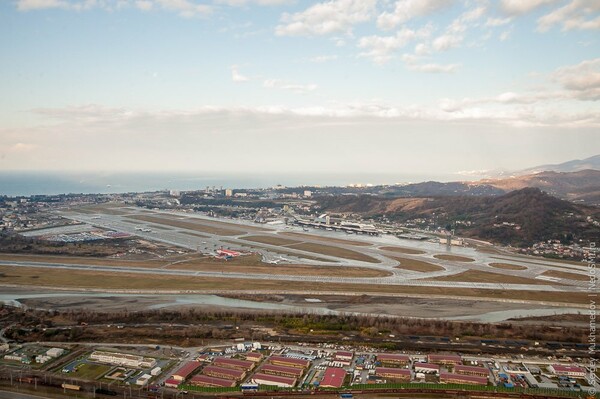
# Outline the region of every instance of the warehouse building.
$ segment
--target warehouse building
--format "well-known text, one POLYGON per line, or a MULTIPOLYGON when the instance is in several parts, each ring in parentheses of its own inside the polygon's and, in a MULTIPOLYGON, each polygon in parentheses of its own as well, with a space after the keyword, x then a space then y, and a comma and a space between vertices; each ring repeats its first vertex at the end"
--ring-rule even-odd
POLYGON ((483 377, 468 375, 463 375, 451 373, 440 373, 440 382, 443 383, 464 384, 483 385, 487 385, 488 381, 488 377, 483 377))
POLYGON ((62 356, 65 352, 65 350, 61 348, 52 348, 47 350, 46 355, 50 357, 55 358, 62 356))
POLYGON ((548 367, 548 370, 552 373, 556 375, 566 376, 578 378, 584 378, 586 374, 586 370, 584 368, 577 366, 563 365, 555 364, 548 367))
POLYGON ((351 362, 354 356, 352 352, 346 351, 339 351, 337 352, 336 352, 334 357, 336 361, 347 362, 351 362))
POLYGON ((175 380, 180 381, 180 382, 185 380, 197 369, 198 369, 201 364, 200 362, 196 361, 192 361, 188 362, 174 373, 172 374, 172 378, 175 380))
POLYGON ((255 366, 254 362, 243 360, 233 359, 221 357, 216 357, 213 363, 216 366, 227 368, 242 370, 247 371, 251 370, 255 366))
POLYGON ((295 386, 297 380, 294 378, 281 376, 277 376, 260 373, 256 373, 252 378, 252 382, 256 384, 263 385, 275 386, 283 388, 290 388, 295 386))
POLYGON ((303 375, 304 371, 303 369, 295 367, 279 366, 271 364, 265 364, 260 370, 261 373, 269 374, 274 375, 279 375, 288 377, 299 378, 303 375))
POLYGON ((428 357, 428 363, 438 364, 445 365, 457 365, 462 364, 461 356, 457 355, 445 354, 429 354, 428 357))
POLYGON ((467 375, 473 375, 483 377, 488 377, 489 373, 488 368, 473 366, 458 365, 454 367, 454 371, 456 374, 467 375))
POLYGON ((327 367, 325 371, 322 379, 320 383, 320 387, 329 388, 340 388, 344 384, 344 380, 346 376, 346 372, 343 368, 333 367, 327 367))
POLYGON ((206 387, 234 387, 237 381, 203 375, 195 375, 190 381, 191 385, 206 387))
POLYGON ((164 384, 166 388, 167 387, 172 388, 177 388, 181 383, 181 381, 171 378, 169 379, 167 379, 164 384))
POLYGON ((268 359, 269 363, 276 365, 286 366, 289 367, 306 368, 310 366, 310 361, 303 359, 283 357, 284 356, 273 356, 268 359))
POLYGON ((382 364, 386 365, 401 366, 405 366, 409 364, 410 360, 410 356, 402 354, 377 354, 377 360, 382 364))
POLYGON ((152 358, 145 358, 141 356, 135 355, 102 351, 94 351, 89 358, 90 360, 113 365, 130 367, 131 368, 151 368, 156 366, 156 360, 152 358))
POLYGON ((438 374, 440 369, 439 365, 428 363, 415 363, 414 366, 415 372, 420 373, 426 373, 430 374, 433 373, 438 374))
POLYGON ((376 367, 375 371, 375 375, 383 378, 396 380, 411 381, 411 373, 410 369, 400 368, 376 367))
POLYGON ((208 365, 202 370, 202 374, 209 376, 226 379, 238 381, 242 379, 246 376, 246 372, 242 370, 237 369, 225 368, 212 365, 208 365))

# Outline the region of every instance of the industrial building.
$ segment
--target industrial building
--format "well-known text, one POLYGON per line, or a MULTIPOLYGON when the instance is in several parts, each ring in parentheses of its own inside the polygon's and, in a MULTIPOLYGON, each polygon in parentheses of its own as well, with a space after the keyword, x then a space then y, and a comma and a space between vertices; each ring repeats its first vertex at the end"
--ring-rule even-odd
POLYGON ((381 364, 390 365, 401 366, 405 366, 409 364, 410 360, 410 356, 401 354, 377 354, 376 358, 381 364))
POLYGON ((416 363, 415 362, 414 367, 415 372, 420 373, 433 373, 438 374, 440 370, 440 369, 439 365, 435 364, 427 363, 416 363))
POLYGON ((213 365, 226 368, 235 369, 246 371, 251 370, 255 365, 255 363, 251 361, 234 359, 226 358, 222 357, 218 357, 214 359, 213 365))
POLYGON ((202 370, 202 374, 214 377, 233 380, 237 381, 242 379, 246 376, 246 372, 242 370, 237 369, 218 367, 220 366, 209 365, 202 370))
POLYGON ((428 358, 428 363, 438 364, 445 365, 457 365, 462 364, 461 356, 457 355, 445 354, 430 354, 426 357, 428 358))
POLYGON ((269 363, 276 365, 301 368, 306 368, 310 366, 310 361, 303 359, 283 357, 284 356, 273 356, 268 359, 269 363))
POLYGON ((468 375, 463 375, 451 373, 440 373, 440 382, 443 383, 466 384, 481 385, 487 385, 488 381, 488 377, 483 377, 468 375))
POLYGON ((550 372, 556 375, 566 376, 578 378, 584 378, 586 374, 586 370, 582 367, 577 366, 563 365, 556 364, 548 366, 548 369, 550 372))
POLYGON ((488 377, 489 373, 488 368, 473 366, 458 365, 454 367, 454 371, 456 374, 467 375, 472 375, 484 377, 488 377))
POLYGON ((266 385, 275 386, 283 388, 290 388, 295 386, 297 379, 293 378, 281 376, 277 376, 260 373, 256 373, 252 378, 252 382, 256 384, 262 385, 266 385))
POLYGON ((274 375, 279 375, 289 377, 299 378, 303 375, 304 371, 303 369, 295 367, 279 366, 271 364, 265 364, 260 370, 261 373, 269 374, 274 375))
POLYGON ((375 371, 375 375, 382 378, 398 380, 409 381, 411 380, 411 371, 408 369, 398 368, 380 367, 376 367, 375 371))
POLYGON ((334 357, 336 361, 347 362, 351 362, 353 358, 353 354, 352 352, 344 351, 340 351, 336 352, 334 357))
POLYGON ((171 378, 169 379, 167 379, 164 384, 166 388, 167 387, 172 388, 177 388, 181 383, 181 381, 171 378))
POLYGON ((203 375, 195 375, 190 381, 191 385, 206 387, 234 387, 237 381, 203 375))
POLYGON ((190 361, 183 365, 182 367, 172 374, 172 378, 175 380, 180 381, 180 382, 186 380, 194 371, 200 367, 201 363, 197 361, 190 361))
POLYGON ((333 367, 327 367, 325 371, 322 379, 320 383, 320 387, 329 388, 340 388, 344 384, 344 380, 346 376, 346 372, 343 368, 333 367))
POLYGON ((90 360, 113 365, 135 368, 150 368, 155 367, 157 361, 153 358, 145 358, 141 356, 135 355, 102 351, 94 351, 89 358, 90 360))

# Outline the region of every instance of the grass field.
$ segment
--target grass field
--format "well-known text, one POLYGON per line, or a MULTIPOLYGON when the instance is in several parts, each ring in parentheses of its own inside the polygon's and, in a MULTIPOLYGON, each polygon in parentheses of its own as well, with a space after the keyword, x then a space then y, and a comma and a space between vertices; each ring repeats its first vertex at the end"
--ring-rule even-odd
POLYGON ((547 281, 511 275, 488 272, 477 270, 468 270, 457 274, 436 278, 436 281, 445 281, 468 282, 502 283, 511 284, 521 284, 544 285, 553 285, 556 283, 551 283, 547 281))
POLYGON ((359 252, 343 248, 313 243, 304 242, 306 243, 295 244, 289 245, 287 247, 314 253, 342 258, 347 259, 360 261, 372 263, 379 263, 378 260, 367 255, 365 255, 359 252))
POLYGON ((444 268, 442 267, 428 262, 399 257, 393 257, 393 259, 400 261, 400 265, 395 267, 395 268, 408 270, 420 272, 432 272, 444 270, 444 268))
POLYGON ((380 249, 382 250, 400 253, 407 254, 416 255, 425 254, 426 252, 419 250, 409 248, 399 247, 392 247, 388 246, 386 247, 381 247, 380 249))
POLYGON ((76 369, 78 370, 70 374, 70 376, 83 379, 90 380, 94 380, 99 378, 110 370, 111 370, 112 366, 106 365, 88 363, 84 363, 76 369))
POLYGON ((361 294, 410 294, 425 295, 429 297, 442 296, 477 298, 488 298, 504 300, 517 300, 555 302, 569 304, 589 304, 587 293, 530 291, 522 290, 473 289, 441 287, 401 286, 374 284, 375 285, 323 283, 303 281, 289 281, 195 277, 183 276, 141 275, 128 273, 117 273, 71 270, 66 273, 64 269, 28 268, 17 268, 6 266, 0 266, 0 284, 11 284, 25 286, 35 286, 88 289, 106 289, 145 290, 153 292, 164 290, 190 290, 211 292, 220 291, 261 291, 265 293, 308 292, 335 292, 361 294))
POLYGON ((282 235, 304 240, 305 239, 315 240, 327 242, 331 243, 335 243, 347 245, 362 246, 369 246, 373 245, 367 242, 342 239, 338 238, 321 236, 309 234, 290 232, 286 232, 281 234, 282 235))
POLYGON ((520 271, 523 270, 527 270, 527 267, 523 266, 505 263, 490 263, 489 265, 492 267, 500 269, 509 270, 516 270, 520 271))
MULTIPOLYGON (((537 259, 530 257, 521 256, 517 256, 521 262, 536 265, 540 265, 544 266, 544 263, 552 265, 556 267, 560 267, 569 268, 569 265, 580 266, 587 266, 587 263, 574 261, 554 259, 539 257, 539 261, 536 261, 537 259)), ((499 256, 497 257, 493 257, 491 258, 502 260, 514 260, 512 259, 499 256)))
POLYGON ((451 255, 439 254, 438 255, 434 255, 435 258, 442 260, 452 261, 463 262, 474 262, 474 259, 467 257, 455 255, 451 255))
POLYGON ((589 281, 590 277, 588 275, 572 273, 552 270, 548 270, 541 274, 545 276, 559 278, 575 280, 580 281, 589 281))
POLYGON ((233 224, 208 221, 206 222, 199 219, 192 219, 190 218, 183 220, 170 217, 138 215, 126 216, 131 219, 136 220, 171 226, 172 227, 182 228, 203 233, 227 236, 231 236, 243 234, 251 230, 245 226, 238 226, 233 224))

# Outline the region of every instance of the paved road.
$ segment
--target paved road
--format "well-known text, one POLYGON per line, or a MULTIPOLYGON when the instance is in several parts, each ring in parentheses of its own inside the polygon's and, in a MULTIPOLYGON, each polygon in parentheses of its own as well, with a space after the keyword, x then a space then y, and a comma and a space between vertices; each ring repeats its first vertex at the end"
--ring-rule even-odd
POLYGON ((6 391, 0 390, 0 399, 43 399, 50 398, 47 396, 41 396, 22 393, 6 391))

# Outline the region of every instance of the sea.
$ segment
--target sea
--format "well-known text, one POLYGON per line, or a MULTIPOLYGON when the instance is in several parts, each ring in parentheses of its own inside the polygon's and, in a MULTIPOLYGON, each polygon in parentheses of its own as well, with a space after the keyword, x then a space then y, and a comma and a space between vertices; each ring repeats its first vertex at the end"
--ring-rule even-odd
POLYGON ((131 173, 85 172, 81 173, 65 172, 14 172, 0 171, 0 195, 7 196, 53 195, 62 194, 102 194, 136 192, 146 192, 162 190, 200 190, 208 187, 240 189, 267 188, 279 185, 290 187, 309 186, 345 186, 353 184, 402 184, 432 180, 439 181, 451 181, 464 180, 464 176, 455 174, 437 175, 398 173, 361 174, 339 173, 288 174, 272 173, 254 173, 224 174, 208 172, 139 172, 131 173))

